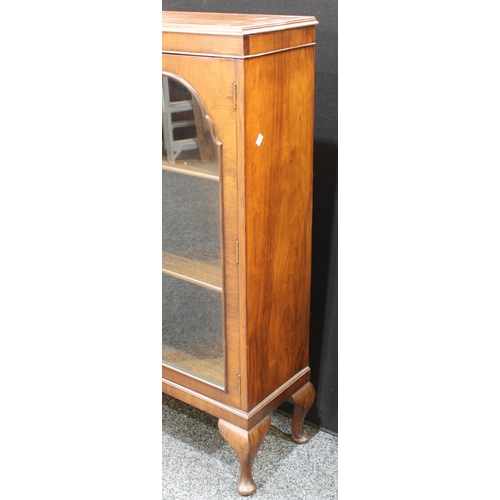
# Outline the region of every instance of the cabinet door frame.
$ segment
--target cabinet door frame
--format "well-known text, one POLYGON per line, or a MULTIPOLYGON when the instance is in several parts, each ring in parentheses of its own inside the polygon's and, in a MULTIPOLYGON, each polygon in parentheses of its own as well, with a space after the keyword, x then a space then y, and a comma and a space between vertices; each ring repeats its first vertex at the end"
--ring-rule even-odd
POLYGON ((238 237, 237 121, 237 115, 234 103, 234 84, 236 80, 236 65, 234 59, 202 56, 162 54, 162 72, 174 74, 195 90, 213 124, 216 135, 221 144, 219 148, 219 159, 221 163, 220 196, 222 235, 221 255, 223 260, 223 311, 225 359, 225 385, 223 389, 215 385, 166 365, 162 363, 162 378, 186 389, 186 396, 195 397, 194 392, 236 408, 241 408, 240 332, 239 293, 239 273, 236 249, 238 237))

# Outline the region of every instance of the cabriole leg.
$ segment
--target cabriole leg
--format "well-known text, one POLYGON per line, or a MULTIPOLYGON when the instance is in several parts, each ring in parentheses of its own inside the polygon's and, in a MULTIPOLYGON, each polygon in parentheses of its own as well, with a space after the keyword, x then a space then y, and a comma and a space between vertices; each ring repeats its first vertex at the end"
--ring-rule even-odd
POLYGON ((294 404, 292 427, 292 440, 298 444, 303 444, 308 442, 311 436, 303 430, 303 425, 305 417, 312 405, 315 397, 315 390, 311 382, 308 382, 294 393, 287 401, 288 401, 294 404))
POLYGON ((255 457, 261 444, 269 429, 271 421, 271 416, 269 415, 251 429, 247 431, 223 420, 219 419, 218 425, 220 433, 231 446, 237 454, 240 464, 240 479, 236 489, 240 494, 245 496, 250 495, 256 491, 256 486, 253 480, 252 473, 252 468, 255 457))

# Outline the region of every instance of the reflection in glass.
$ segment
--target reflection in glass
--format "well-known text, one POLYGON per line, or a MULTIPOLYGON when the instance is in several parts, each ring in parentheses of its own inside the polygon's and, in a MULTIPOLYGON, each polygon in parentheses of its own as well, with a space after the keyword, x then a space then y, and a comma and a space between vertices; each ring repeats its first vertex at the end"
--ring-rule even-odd
POLYGON ((214 291, 168 275, 163 274, 162 305, 163 312, 162 325, 162 357, 165 363, 183 371, 222 386, 224 385, 224 362, 222 328, 222 304, 220 292, 214 291))
POLYGON ((162 358, 164 363, 219 386, 224 387, 224 358, 222 290, 220 199, 219 164, 218 148, 212 136, 210 125, 194 95, 174 77, 162 76, 163 141, 162 156, 162 271, 163 275, 162 292, 162 358))
POLYGON ((208 122, 204 116, 197 100, 188 89, 175 79, 162 76, 163 144, 163 151, 168 161, 174 164, 178 159, 183 163, 188 163, 202 167, 211 167, 213 170, 212 174, 218 175, 218 167, 217 148, 213 140, 208 122), (189 163, 184 160, 191 160, 189 163))

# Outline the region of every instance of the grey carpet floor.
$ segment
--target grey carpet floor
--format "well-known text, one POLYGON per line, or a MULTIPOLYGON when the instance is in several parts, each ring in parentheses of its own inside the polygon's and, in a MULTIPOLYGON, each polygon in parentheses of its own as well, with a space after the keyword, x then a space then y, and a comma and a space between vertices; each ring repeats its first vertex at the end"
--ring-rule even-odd
POLYGON ((253 469, 253 474, 257 487, 256 493, 249 497, 242 497, 236 491, 236 484, 239 477, 239 464, 234 452, 221 436, 217 427, 217 419, 163 394, 163 420, 162 424, 163 454, 162 460, 163 486, 163 500, 237 500, 242 498, 284 500, 324 500, 337 499, 338 481, 338 438, 325 432, 306 426, 307 430, 311 435, 311 440, 306 445, 297 445, 291 439, 291 418, 274 411, 272 415, 271 427, 258 452, 253 469))

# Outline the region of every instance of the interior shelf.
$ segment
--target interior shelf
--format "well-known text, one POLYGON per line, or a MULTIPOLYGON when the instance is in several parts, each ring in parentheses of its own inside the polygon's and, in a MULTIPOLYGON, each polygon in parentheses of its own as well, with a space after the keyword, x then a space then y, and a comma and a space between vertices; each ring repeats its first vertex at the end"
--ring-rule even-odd
POLYGON ((162 362, 168 366, 170 365, 173 367, 192 374, 199 377, 215 383, 223 387, 224 385, 224 357, 199 359, 167 345, 162 345, 162 362))
POLYGON ((162 170, 170 171, 184 174, 211 180, 219 181, 219 165, 218 161, 204 161, 192 159, 181 160, 177 159, 175 162, 170 162, 163 154, 162 159, 162 170))
POLYGON ((184 280, 210 289, 215 291, 222 292, 222 274, 221 263, 220 259, 200 261, 189 259, 170 253, 162 252, 162 273, 173 276, 184 280))

